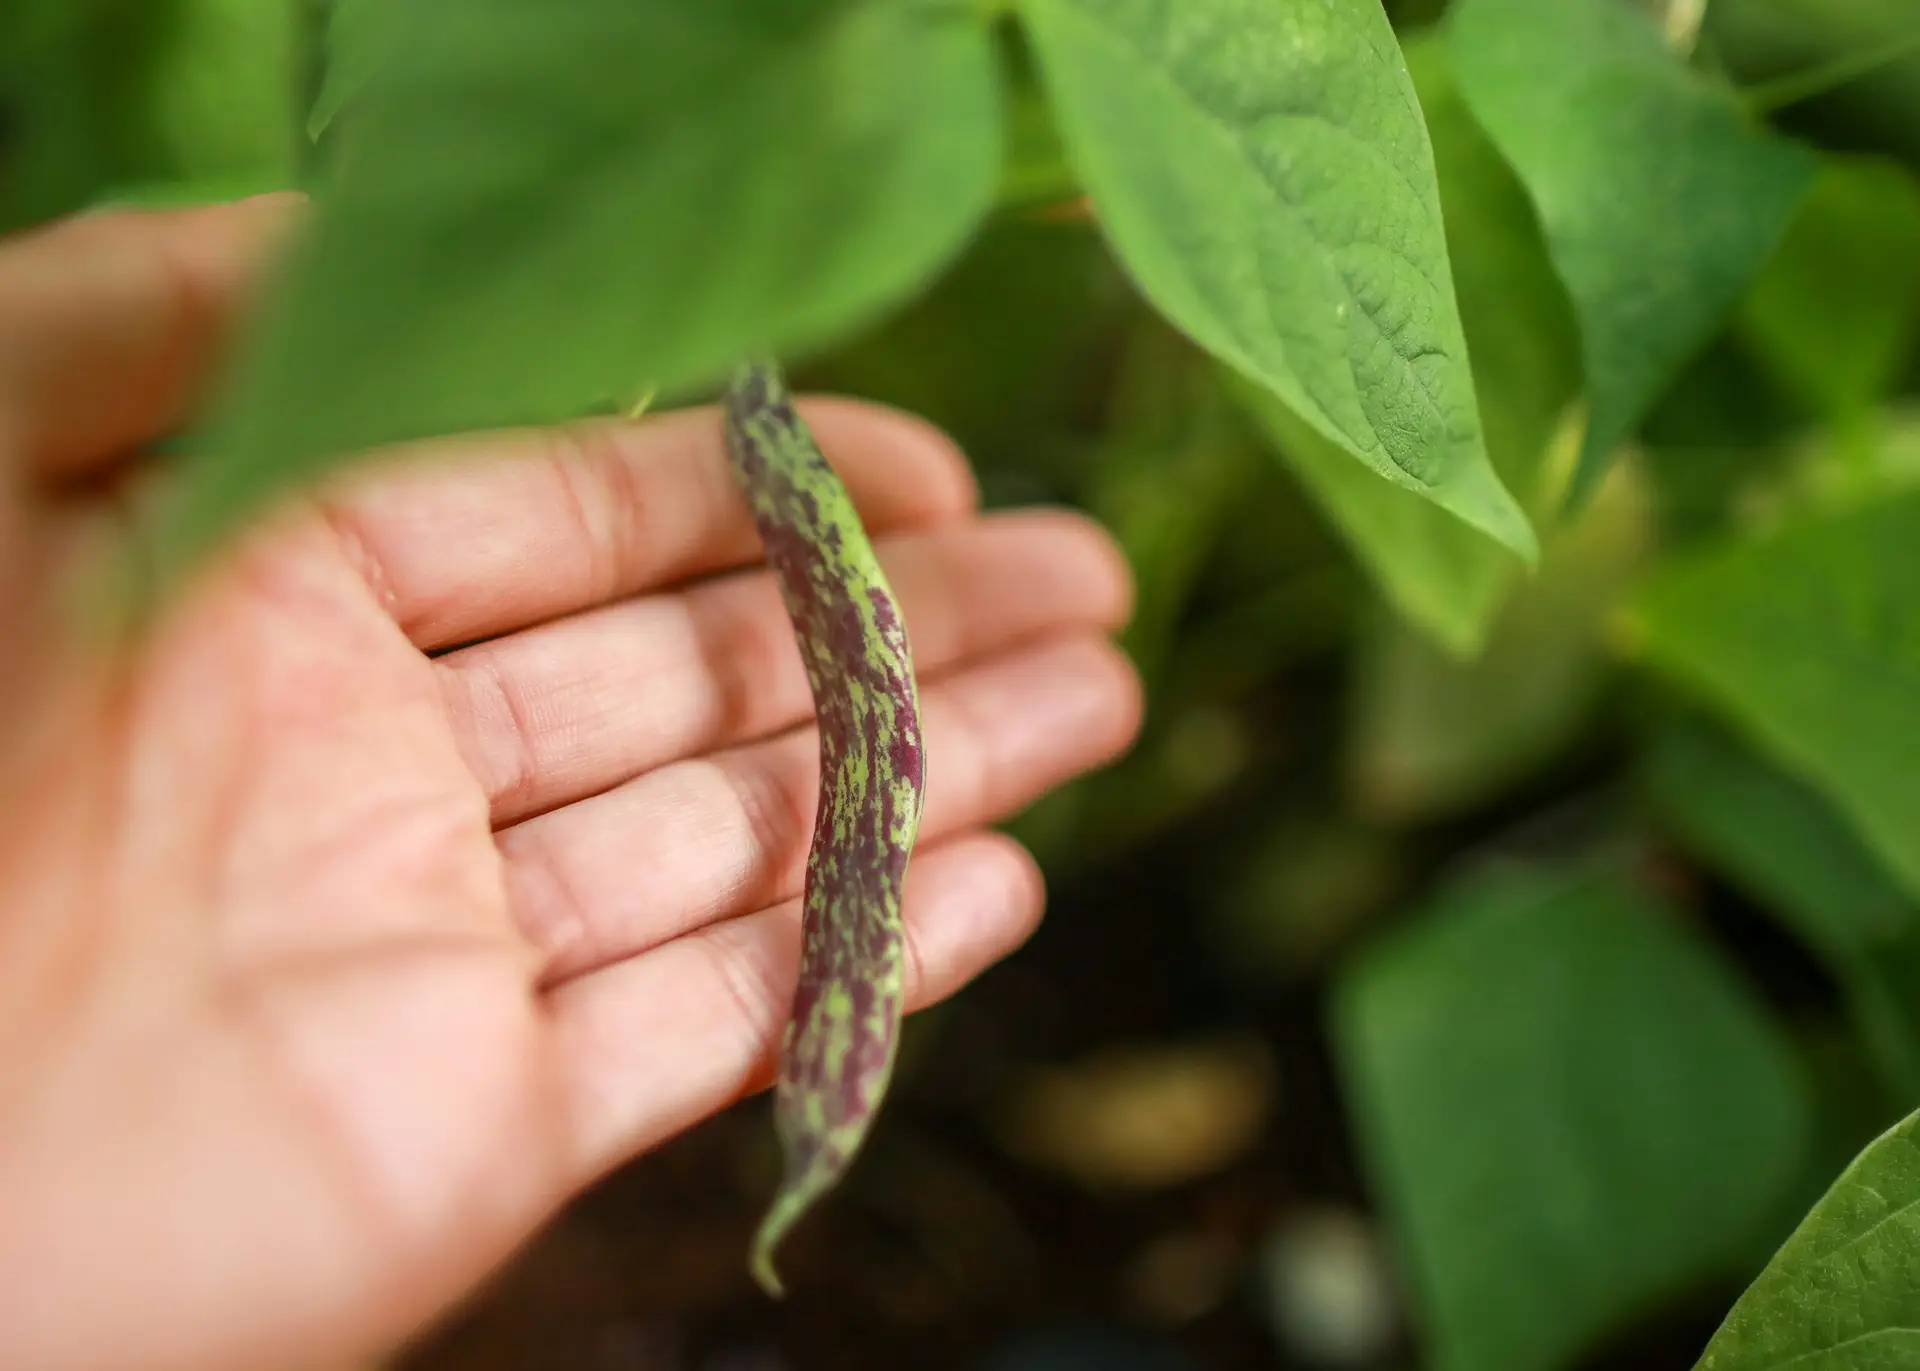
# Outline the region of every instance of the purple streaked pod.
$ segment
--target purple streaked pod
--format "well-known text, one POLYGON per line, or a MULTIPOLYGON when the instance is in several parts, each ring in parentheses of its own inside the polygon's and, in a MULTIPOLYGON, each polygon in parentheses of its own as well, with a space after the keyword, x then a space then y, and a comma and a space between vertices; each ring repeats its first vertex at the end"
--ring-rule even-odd
POLYGON ((891 1075, 903 1009, 902 887, 923 806, 925 759, 913 668, 899 610, 850 498, 796 410, 777 367, 753 361, 736 372, 724 399, 727 444, 735 477, 750 504, 803 656, 818 718, 820 746, 819 806, 805 880, 802 959, 776 1083, 775 1118, 785 1160, 784 1179, 756 1237, 751 1265, 757 1280, 772 1295, 782 1291, 771 1259, 784 1234, 842 1177, 872 1125, 891 1075))

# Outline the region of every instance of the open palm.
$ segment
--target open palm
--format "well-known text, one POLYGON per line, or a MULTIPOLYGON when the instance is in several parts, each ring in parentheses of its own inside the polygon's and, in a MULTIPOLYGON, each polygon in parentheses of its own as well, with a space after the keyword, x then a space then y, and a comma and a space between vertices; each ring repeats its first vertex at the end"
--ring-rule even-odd
MULTIPOLYGON (((805 676, 708 412, 458 443, 408 455, 275 517, 191 589, 135 648, 110 651, 65 627, 53 591, 101 525, 103 476, 158 479, 123 459, 187 412, 284 204, 101 220, 0 249, 0 410, 8 472, 0 627, 20 667, 0 703, 0 1365, 212 1370, 338 1364, 399 1339, 459 1295, 585 1182, 765 1082, 791 989, 817 770, 805 676)), ((931 780, 921 849, 908 884, 911 1002, 944 995, 1023 938, 1039 915, 1040 885, 1024 853, 982 827, 1126 745, 1138 717, 1133 677, 1102 636, 1126 613, 1125 571, 1097 531, 1066 514, 977 515, 964 462, 923 424, 866 406, 817 401, 807 413, 863 509, 903 603, 923 682, 931 780)))

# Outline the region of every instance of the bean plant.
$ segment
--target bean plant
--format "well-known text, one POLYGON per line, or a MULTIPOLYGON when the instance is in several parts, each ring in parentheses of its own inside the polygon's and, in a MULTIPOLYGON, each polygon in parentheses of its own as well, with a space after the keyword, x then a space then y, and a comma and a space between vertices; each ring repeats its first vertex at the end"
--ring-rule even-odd
MULTIPOLYGON (((1040 355, 1087 320, 1113 440, 1081 486, 1138 559, 1143 605, 1128 645, 1168 708, 1283 660, 1313 588, 1266 584, 1211 635, 1186 632, 1202 566, 1258 567, 1295 536, 1336 539, 1369 608, 1337 619, 1358 660, 1350 783, 1373 812, 1431 824, 1512 793, 1610 707, 1628 764, 1607 812, 1743 894, 1838 987, 1841 1056, 1871 1078, 1870 1124, 1837 1122, 1808 1041, 1645 866, 1586 857, 1485 863, 1440 879, 1392 926, 1341 951, 1328 1023, 1368 1180, 1390 1227, 1429 1361, 1443 1371, 1560 1371, 1681 1291, 1753 1276, 1700 1360, 1714 1371, 1920 1366, 1920 1113, 1920 994, 1920 153, 1920 17, 1911 0, 1450 0, 451 0, 11 0, 0 17, 0 95, 8 118, 0 222, 13 229, 99 203, 188 202, 298 185, 314 210, 195 439, 156 537, 162 575, 358 451, 410 439, 720 396, 734 468, 786 597, 821 719, 822 803, 807 879, 805 953, 776 1094, 787 1172, 753 1259, 771 1290, 773 1246, 842 1176, 877 1120, 900 1033, 899 895, 926 781, 905 631, 851 505, 794 409, 781 369, 887 382, 889 357, 931 350, 952 386, 1085 381, 1040 355), (1088 234, 1110 296, 1043 272, 964 302, 1014 223, 1088 234), (1884 114, 1864 143, 1807 114, 1866 90, 1884 114), (1277 471, 1314 513, 1311 535, 1256 500, 1277 471)), ((1031 818, 1033 832, 1128 843, 1206 784, 1205 732, 1148 732, 1151 802, 1093 789, 1031 818)), ((1012 491, 1058 467, 988 467, 1012 491)))

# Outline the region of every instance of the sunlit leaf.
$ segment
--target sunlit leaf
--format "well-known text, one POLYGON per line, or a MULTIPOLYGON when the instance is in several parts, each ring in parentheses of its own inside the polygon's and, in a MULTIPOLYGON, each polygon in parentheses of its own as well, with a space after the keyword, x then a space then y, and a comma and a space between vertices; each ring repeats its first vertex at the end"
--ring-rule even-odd
POLYGON ((1174 7, 1131 0, 1026 0, 1023 6, 1071 162, 1118 254, 1148 299, 1182 330, 1244 377, 1267 388, 1318 432, 1377 474, 1440 505, 1529 558, 1535 549, 1531 527, 1488 461, 1454 295, 1432 157, 1412 85, 1385 15, 1373 0, 1185 0, 1174 7))
MULTIPOLYGON (((1557 421, 1578 385, 1577 346, 1566 301, 1546 255, 1532 207, 1461 101, 1439 42, 1427 37, 1408 43, 1406 55, 1431 134, 1456 288, 1491 460, 1505 484, 1525 503, 1538 506, 1546 486, 1544 462, 1557 421)), ((1401 487, 1379 481, 1270 395, 1246 385, 1238 389, 1285 459, 1353 547, 1397 612, 1457 656, 1476 653, 1519 568, 1519 559, 1492 538, 1401 487)))

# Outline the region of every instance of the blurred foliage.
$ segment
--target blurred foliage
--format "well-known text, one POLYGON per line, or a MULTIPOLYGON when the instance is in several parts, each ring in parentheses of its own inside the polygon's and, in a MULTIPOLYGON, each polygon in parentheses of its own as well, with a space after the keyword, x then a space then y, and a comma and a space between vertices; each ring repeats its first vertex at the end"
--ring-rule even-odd
POLYGON ((1605 616, 1652 550, 1651 505, 1637 464, 1622 461, 1608 474, 1584 518, 1553 530, 1537 575, 1521 584, 1502 607, 1480 654, 1467 662, 1450 657, 1399 620, 1383 614, 1361 629, 1355 649, 1354 684, 1346 773, 1352 806, 1372 819, 1403 824, 1456 814, 1485 803, 1575 742, 1600 701, 1608 679, 1602 632, 1605 616))
POLYGON ((1920 728, 1920 678, 1915 677, 1920 632, 1920 490, 1862 499, 1838 513, 1800 521, 1767 537, 1701 553, 1666 569, 1636 602, 1632 621, 1637 648, 1652 664, 1703 695, 1769 752, 1837 805, 1910 892, 1920 893, 1920 728))
POLYGON ((1770 254, 1815 165, 1802 149, 1749 121, 1733 93, 1676 61, 1657 28, 1615 0, 1567 0, 1548 6, 1528 0, 1459 0, 1451 19, 1449 49, 1468 104, 1524 182, 1540 214, 1550 253, 1571 295, 1582 338, 1591 414, 1573 487, 1576 499, 1593 488, 1613 451, 1630 435, 1678 366, 1711 336, 1770 254))
POLYGON ((1744 314, 1745 333, 1786 389, 1857 444, 1870 444, 1875 408, 1908 368, 1920 323, 1920 182, 1889 161, 1869 158, 1835 158, 1826 166, 1788 228, 1785 240, 1751 293, 1744 314))
POLYGON ((4 111, 4 177, 0 179, 0 228, 17 228, 109 199, 220 199, 293 185, 303 156, 299 113, 314 61, 310 44, 320 22, 322 0, 14 0, 0 11, 0 111, 4 111))
POLYGON ((1804 1093, 1783 1040, 1753 993, 1643 892, 1615 879, 1508 876, 1446 895, 1407 932, 1374 948, 1346 977, 1338 1009, 1337 1035, 1366 1137, 1405 1240, 1409 1274, 1426 1298, 1436 1371, 1532 1371, 1566 1364, 1602 1331, 1730 1262, 1795 1177, 1810 1127, 1804 1093))
POLYGON ((1920 927, 1912 897, 1897 886, 1854 833, 1808 788, 1758 761, 1721 732, 1695 721, 1680 721, 1651 748, 1646 763, 1646 781, 1653 804, 1677 837, 1782 921, 1827 963, 1847 994, 1851 1014, 1894 1099, 1920 1106, 1920 927))
MULTIPOLYGON (((1486 465, 1540 534, 1537 569, 1492 535, 1484 488, 1476 527, 1356 455, 1331 381, 1283 373, 1279 325, 1334 305, 1243 164, 1284 159, 1257 110, 1236 109, 1229 140, 1111 51, 1127 6, 1044 0, 1039 54, 1010 19, 995 29, 1005 95, 994 209, 918 295, 812 342, 795 379, 923 412, 972 453, 989 503, 1065 502, 1096 513, 1134 560, 1140 611, 1125 640, 1149 686, 1147 730, 1131 757, 1039 804, 1014 825, 1050 869, 1055 914, 1033 949, 908 1035, 896 1121, 883 1125, 850 1203, 791 1264, 818 1271, 829 1314, 777 1324, 737 1283, 742 1235, 771 1181, 761 1135, 727 1121, 615 1182, 530 1261, 548 1262, 417 1357, 422 1367, 776 1365, 654 1349, 544 1362, 491 1323, 516 1300, 554 1320, 629 1312, 644 1267, 662 1309, 733 1356, 743 1329, 845 1366, 1322 1366, 1342 1309, 1386 1310, 1347 1340, 1358 1367, 1531 1371, 1690 1367, 1741 1288, 1857 1152, 1920 1100, 1920 484, 1920 22, 1911 0, 1713 0, 1689 60, 1663 49, 1618 0, 1390 2, 1428 140, 1440 221, 1408 251, 1450 272, 1452 301, 1421 324, 1468 363, 1486 465), (1191 223, 1271 237, 1291 311, 1255 318, 1232 262, 1181 241, 1191 223), (1351 1227, 1371 1202, 1405 1281, 1365 1275, 1351 1227), (1292 1238, 1331 1207, 1347 1226, 1337 1243, 1292 1238), (1569 505, 1584 442, 1591 487, 1569 505)), ((0 9, 0 217, 15 227, 113 198, 199 198, 303 180, 324 190, 357 115, 349 102, 316 150, 298 138, 324 71, 321 6, 300 0, 14 0, 0 9)), ((1879 1277, 1920 1270, 1920 1233, 1867 1198, 1912 1181, 1899 1132, 1865 1155, 1739 1307, 1709 1365, 1862 1365, 1803 1336, 1821 1318, 1874 1347, 1913 1317, 1879 1277)), ((1380 247, 1356 153, 1313 147, 1314 228, 1380 247)), ((674 240, 615 237, 667 289, 692 271, 684 245, 749 222, 695 196, 674 240)), ((831 195, 787 163, 736 183, 748 200, 780 176, 825 244, 878 170, 854 166, 831 195)), ((776 275, 799 318, 832 282, 802 254, 776 275)), ((1318 86, 1291 113, 1307 124, 1338 109, 1318 86)), ((553 279, 580 286, 583 259, 557 255, 553 279)), ((640 222, 649 181, 615 186, 640 222)), ((846 70, 824 49, 813 91, 846 70)))

